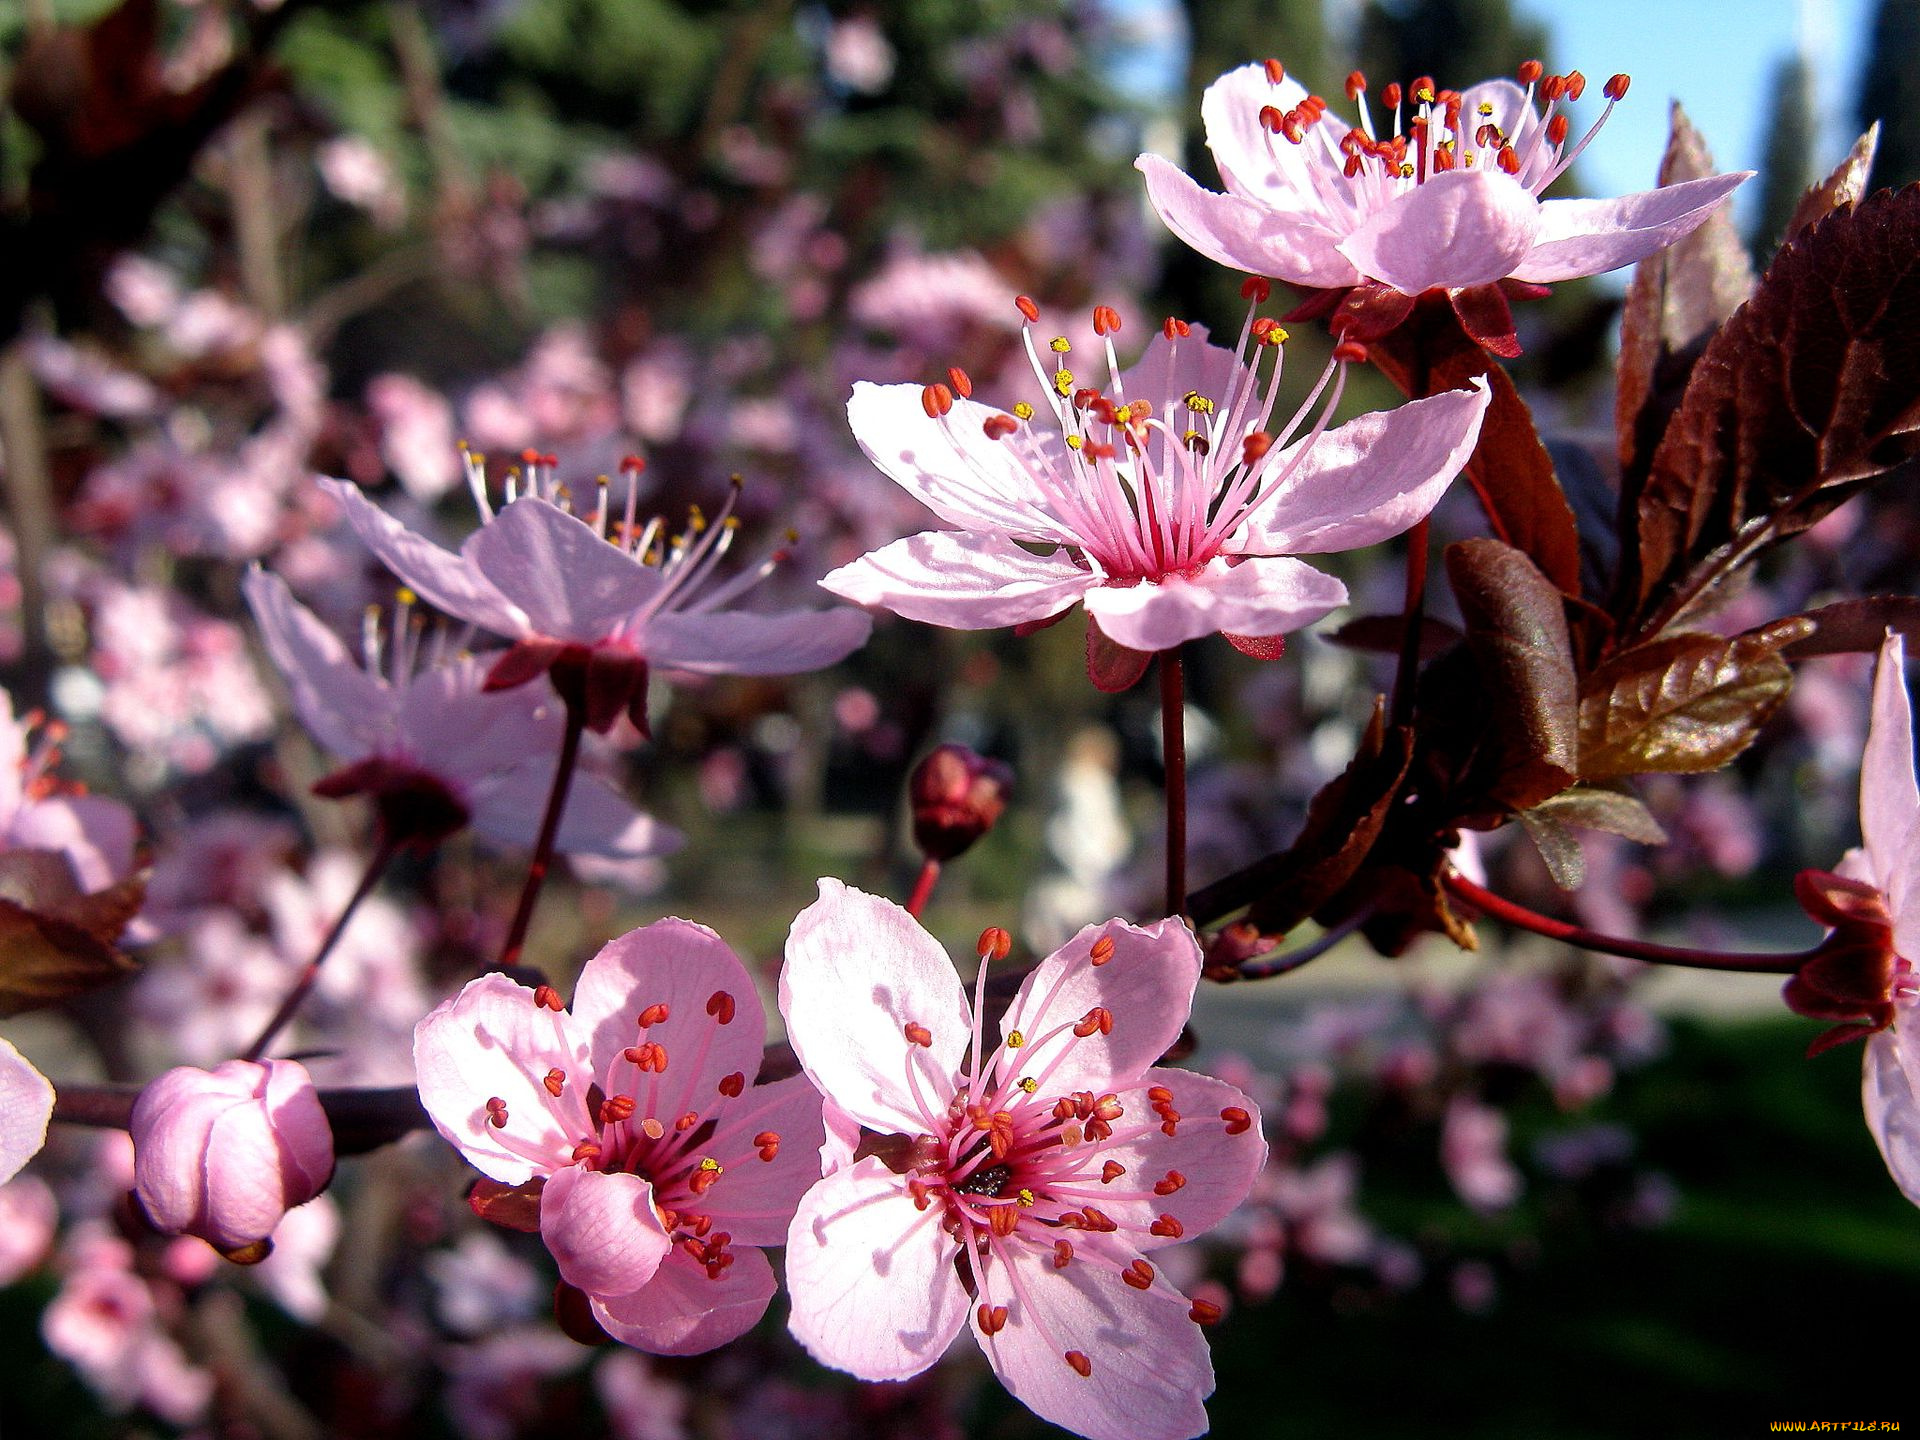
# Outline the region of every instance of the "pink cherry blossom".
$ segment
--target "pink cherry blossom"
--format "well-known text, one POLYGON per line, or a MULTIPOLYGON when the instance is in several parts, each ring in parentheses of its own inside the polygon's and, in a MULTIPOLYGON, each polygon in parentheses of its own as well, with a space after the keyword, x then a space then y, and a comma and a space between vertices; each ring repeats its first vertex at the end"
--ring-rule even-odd
POLYGON ((256 1255, 287 1211, 316 1197, 330 1180, 335 1162, 331 1130, 308 1072, 298 1061, 228 1061, 208 1071, 180 1066, 147 1085, 135 1104, 130 1123, 135 1149, 135 1192, 148 1217, 165 1233, 197 1235, 224 1253, 256 1255))
POLYGON ((59 1217, 59 1208, 51 1187, 37 1176, 27 1175, 0 1184, 0 1289, 12 1285, 39 1264, 46 1255, 54 1237, 59 1217))
POLYGON ((31 850, 56 852, 65 860, 79 889, 91 893, 108 888, 132 872, 138 827, 130 808, 117 800, 89 794, 53 774, 66 728, 58 722, 41 725, 37 715, 16 719, 10 695, 0 690, 0 851, 31 850))
POLYGON ((1171 321, 1124 374, 1107 340, 1108 394, 1066 368, 1070 345, 1054 340, 1055 369, 1044 368, 1029 324, 1026 340, 1046 411, 1022 402, 1009 414, 965 397, 971 383, 955 371, 956 387, 857 384, 847 412, 855 435, 873 463, 951 526, 902 539, 833 572, 821 583, 833 593, 928 623, 964 629, 1036 624, 1082 603, 1107 638, 1137 652, 1160 651, 1208 634, 1270 638, 1310 625, 1347 600, 1342 582, 1293 556, 1358 548, 1398 534, 1428 514, 1471 453, 1489 397, 1484 385, 1428 398, 1325 430, 1346 373, 1331 366, 1300 411, 1272 431, 1284 332, 1262 320, 1244 330, 1238 353, 1208 343, 1203 330, 1171 321), (1331 394, 1310 428, 1306 417, 1331 383, 1331 394), (1277 356, 1268 376, 1259 374, 1264 351, 1277 356))
POLYGON ((1145 1255, 1219 1223, 1246 1195, 1267 1156, 1256 1107, 1240 1090, 1207 1076, 1153 1065, 1181 1033, 1201 970, 1200 948, 1175 918, 1142 929, 1117 921, 1083 930, 1028 976, 990 1049, 946 953, 901 907, 823 879, 819 899, 794 921, 781 980, 781 1009, 804 1070, 846 1120, 880 1136, 864 1159, 839 1146, 792 1221, 787 1256, 793 1332, 819 1361, 869 1380, 899 1380, 926 1370, 968 1324, 1003 1383, 1038 1415, 1098 1440, 1148 1440, 1199 1435, 1214 1377, 1199 1326, 1218 1314, 1177 1291, 1145 1255))
POLYGON ((1871 717, 1861 768, 1860 815, 1863 845, 1846 856, 1839 873, 1872 886, 1884 901, 1894 959, 1889 996, 1893 1022, 1868 1037, 1864 1062, 1863 1098, 1867 1123, 1897 1184, 1909 1199, 1920 1206, 1920 981, 1916 978, 1911 957, 1920 956, 1920 786, 1916 782, 1911 704, 1906 687, 1903 637, 1890 630, 1882 646, 1874 682, 1871 717))
POLYGON ((488 688, 512 688, 553 668, 557 684, 579 686, 589 728, 605 732, 624 710, 644 733, 647 672, 650 667, 699 674, 795 674, 834 664, 865 642, 871 622, 852 608, 755 614, 728 608, 773 571, 785 552, 722 580, 714 578, 737 535, 732 492, 721 514, 710 522, 696 510, 681 535, 668 535, 662 522, 636 523, 639 461, 628 462, 624 519, 613 514, 609 487, 601 484, 588 520, 576 515, 548 460, 528 453, 524 469, 508 479, 507 504, 495 513, 487 494, 484 464, 469 455, 469 479, 484 522, 455 555, 406 529, 344 481, 321 481, 342 505, 354 530, 395 574, 441 611, 516 642, 488 674, 488 688))
MULTIPOLYGON (((1505 80, 1486 81, 1461 93, 1414 93, 1404 114, 1397 85, 1384 92, 1391 128, 1377 129, 1360 76, 1348 88, 1360 111, 1357 128, 1329 120, 1326 105, 1270 61, 1234 69, 1207 87, 1201 106, 1208 143, 1227 189, 1224 194, 1206 190, 1171 163, 1153 154, 1138 158, 1150 201, 1172 233, 1217 263, 1302 286, 1336 291, 1367 286, 1382 330, 1405 316, 1414 296, 1435 289, 1455 295, 1506 281, 1535 285, 1608 271, 1639 261, 1693 231, 1748 174, 1713 176, 1609 200, 1539 199, 1593 138, 1598 122, 1571 148, 1561 102, 1577 97, 1583 78, 1540 75, 1537 63, 1522 68, 1526 88, 1505 80)), ((1512 336, 1505 298, 1496 291, 1483 296, 1497 311, 1491 325, 1477 324, 1470 302, 1459 307, 1474 334, 1512 336)), ((1627 88, 1621 75, 1607 84, 1608 113, 1627 88)))
MULTIPOLYGON (((295 710, 316 741, 347 764, 315 787, 324 795, 371 794, 391 839, 431 844, 468 822, 491 840, 515 846, 532 846, 561 745, 562 717, 549 697, 533 693, 488 693, 483 684, 494 657, 447 653, 442 631, 425 645, 406 604, 395 611, 390 639, 372 619, 364 636, 365 668, 353 660, 344 644, 300 603, 279 578, 256 568, 242 582, 267 649, 288 684, 295 710)), ((593 776, 580 776, 569 795, 556 848, 626 860, 678 848, 679 834, 635 810, 614 788, 593 776)))
POLYGON ((55 1098, 53 1087, 40 1072, 9 1043, 0 1038, 0 1185, 11 1180, 44 1145, 55 1098))
POLYGON ((670 917, 605 945, 583 968, 569 1013, 549 988, 530 989, 498 974, 480 977, 424 1018, 416 1029, 415 1058, 421 1099, 439 1132, 489 1179, 513 1187, 540 1180, 539 1229, 565 1281, 589 1295, 596 1320, 616 1339, 653 1353, 688 1354, 707 1351, 740 1335, 761 1317, 776 1285, 762 1246, 781 1243, 799 1196, 818 1175, 822 1101, 800 1075, 749 1089, 765 1043, 765 1018, 750 975, 727 944, 703 926, 670 917))

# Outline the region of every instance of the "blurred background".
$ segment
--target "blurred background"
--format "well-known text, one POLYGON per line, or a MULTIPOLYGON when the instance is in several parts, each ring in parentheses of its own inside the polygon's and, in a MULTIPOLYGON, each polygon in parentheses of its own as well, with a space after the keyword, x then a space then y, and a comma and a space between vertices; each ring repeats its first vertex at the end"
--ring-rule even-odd
MULTIPOLYGON (((644 454, 643 510, 679 522, 741 475, 747 552, 785 551, 768 603, 808 603, 818 575, 927 521, 857 450, 843 417, 854 380, 926 382, 956 363, 1004 405, 1028 394, 1015 293, 1081 345, 1096 302, 1119 310, 1126 356, 1169 314, 1237 334, 1240 280, 1175 247, 1144 204, 1133 157, 1153 149, 1212 184, 1198 96, 1221 71, 1268 55, 1332 98, 1349 72, 1460 87, 1534 59, 1635 85, 1558 194, 1618 194, 1652 185, 1677 98, 1725 168, 1757 169, 1733 213, 1760 269, 1801 193, 1878 122, 1880 186, 1920 179, 1920 9, 1910 0, 1686 5, 1333 0, 760 4, 611 0, 12 0, 0 5, 0 467, 0 674, 15 700, 67 724, 65 771, 137 807, 154 859, 137 979, 7 1031, 51 1076, 129 1079, 234 1053, 352 890, 367 817, 307 793, 327 763, 292 721, 237 597, 246 565, 264 561, 346 637, 393 591, 310 478, 345 475, 452 544, 474 524, 456 442, 484 455, 495 483, 531 447, 578 488, 644 454)), ((1649 974, 1540 943, 1380 960, 1354 940, 1294 977, 1203 992, 1195 1058, 1263 1099, 1275 1161, 1246 1210, 1180 1276, 1231 1311, 1215 1335, 1218 1435, 1746 1436, 1784 1419, 1899 1419, 1909 1412, 1920 1221, 1889 1180, 1860 1119, 1856 1051, 1802 1058, 1815 1026, 1786 1017, 1773 981, 1649 974)), ((544 1253, 470 1217, 459 1160, 427 1136, 352 1163, 259 1272, 223 1275, 170 1246, 108 1264, 91 1244, 112 1221, 125 1140, 62 1132, 27 1180, 0 1190, 1 1435, 988 1436, 1050 1433, 993 1387, 971 1349, 909 1386, 859 1387, 804 1362, 774 1312, 749 1342, 692 1362, 577 1348, 550 1323, 544 1253)), ((926 918, 959 954, 991 923, 1040 956, 1088 920, 1153 912, 1159 880, 1157 706, 1146 690, 1109 697, 1085 683, 1081 628, 964 635, 881 618, 872 645, 832 671, 791 681, 673 679, 655 687, 652 743, 619 733, 591 761, 690 840, 668 860, 582 867, 543 904, 528 957, 564 977, 606 937, 669 912, 700 919, 768 966, 821 874, 901 897, 916 871, 901 795, 910 766, 941 740, 1007 760, 1018 778, 1006 819, 946 876, 926 918)), ((1498 888, 1601 929, 1786 950, 1813 937, 1787 886, 1850 845, 1868 678, 1863 656, 1807 662, 1781 715, 1730 771, 1643 787, 1673 843, 1656 851, 1595 835, 1584 890, 1561 898, 1523 838, 1487 846, 1498 888)), ((1317 787, 1346 763, 1384 677, 1372 658, 1302 635, 1273 663, 1205 643, 1189 659, 1195 884, 1286 844, 1317 787)), ((300 1042, 339 1079, 404 1082, 411 1024, 497 940, 523 863, 461 842, 400 870, 351 928, 300 1042)), ((1611 355, 1624 276, 1565 285, 1523 313, 1516 371, 1582 516, 1611 514, 1611 355)), ((1772 559, 1728 610, 1732 627, 1913 579, 1920 509, 1897 489, 1861 496, 1772 559)), ((1391 546, 1345 562, 1356 613, 1397 606, 1402 572, 1391 546)), ((1301 394, 1323 367, 1323 340, 1296 326, 1288 386, 1301 394)), ((1437 520, 1448 539, 1484 524, 1457 496, 1437 520)), ((1391 403, 1384 381, 1356 376, 1348 411, 1391 403)))

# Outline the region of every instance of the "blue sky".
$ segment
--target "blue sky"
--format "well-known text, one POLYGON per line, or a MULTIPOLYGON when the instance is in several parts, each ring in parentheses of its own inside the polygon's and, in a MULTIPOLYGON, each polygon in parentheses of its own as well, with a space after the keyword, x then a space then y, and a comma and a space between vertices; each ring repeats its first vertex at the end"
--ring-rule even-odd
MULTIPOLYGON (((1657 6, 1642 0, 1516 0, 1517 8, 1546 22, 1553 33, 1555 59, 1564 66, 1581 68, 1594 83, 1574 118, 1578 135, 1583 114, 1597 114, 1599 83, 1619 71, 1633 76, 1631 92, 1582 159, 1582 172, 1594 194, 1617 194, 1650 186, 1667 133, 1669 99, 1678 97, 1704 135, 1722 169, 1754 168, 1761 156, 1772 97, 1766 88, 1776 61, 1802 43, 1816 66, 1819 110, 1825 129, 1819 162, 1835 164, 1856 135, 1849 127, 1872 0, 1686 0, 1657 6)), ((1179 24, 1174 0, 1112 0, 1112 10, 1143 33, 1120 71, 1149 93, 1164 93, 1178 75, 1182 57, 1166 37, 1179 24)), ((1315 88, 1336 96, 1339 76, 1302 77, 1315 88)), ((1336 16, 1358 0, 1332 0, 1329 11, 1336 16)), ((1437 77, 1456 87, 1485 77, 1437 77)))

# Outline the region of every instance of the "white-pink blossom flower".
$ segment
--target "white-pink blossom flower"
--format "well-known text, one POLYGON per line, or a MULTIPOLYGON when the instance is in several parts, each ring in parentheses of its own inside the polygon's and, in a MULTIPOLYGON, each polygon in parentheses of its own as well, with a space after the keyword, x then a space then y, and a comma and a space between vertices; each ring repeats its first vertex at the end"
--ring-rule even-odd
POLYGON ((308 1072, 299 1062, 228 1060, 209 1072, 184 1066, 169 1071, 148 1085, 136 1101, 130 1123, 135 1149, 135 1192, 147 1216, 165 1233, 196 1235, 229 1256, 257 1257, 286 1211, 315 1198, 332 1178, 334 1154, 331 1130, 308 1072))
MULTIPOLYGON (((806 1194, 789 1230, 787 1261, 793 1332, 819 1361, 869 1380, 895 1380, 925 1371, 969 1324, 1001 1381, 1038 1415, 1098 1440, 1149 1440, 1200 1434, 1214 1375, 1199 1327, 1219 1312, 1178 1293, 1146 1254, 1217 1225, 1246 1195, 1267 1156, 1255 1104, 1237 1089, 1209 1076, 1154 1066, 1182 1031, 1201 970, 1201 950, 1182 922, 1170 918, 1143 929, 1118 921, 1084 929, 1026 979, 991 1048, 944 951, 901 907, 823 879, 819 899, 794 921, 780 983, 790 1042, 838 1121, 828 1174, 806 1194), (876 1134, 859 1159, 849 1145, 855 1125, 876 1134)), ((983 951, 1005 937, 988 932, 983 951)))
MULTIPOLYGON (((1525 86, 1490 80, 1458 93, 1421 88, 1402 96, 1398 84, 1382 91, 1389 116, 1377 129, 1359 72, 1348 78, 1348 95, 1360 108, 1357 127, 1331 120, 1326 104, 1269 61, 1232 70, 1207 87, 1202 103, 1202 123, 1227 192, 1212 193, 1158 155, 1138 158, 1152 205, 1175 236, 1217 263, 1306 287, 1337 291, 1363 287, 1369 302, 1359 336, 1397 325, 1421 293, 1438 289, 1452 295, 1469 329, 1498 353, 1518 354, 1504 294, 1482 289, 1508 280, 1530 286, 1595 274, 1639 261, 1693 231, 1750 172, 1712 176, 1608 200, 1539 199, 1593 138, 1598 122, 1571 148, 1562 102, 1578 98, 1584 78, 1544 75, 1536 61, 1521 68, 1525 86)), ((1616 76, 1605 85, 1609 112, 1627 90, 1627 76, 1616 76)))
POLYGON ((496 512, 488 498, 483 461, 469 455, 469 479, 484 522, 455 555, 403 527, 345 481, 322 480, 362 539, 413 591, 446 613, 513 640, 515 646, 488 672, 488 689, 509 689, 551 670, 564 698, 583 707, 589 729, 605 732, 624 710, 644 733, 647 674, 651 668, 706 674, 795 674, 834 664, 865 642, 871 623, 850 607, 767 614, 728 608, 771 573, 785 553, 721 580, 715 575, 738 534, 732 495, 712 522, 696 509, 682 534, 669 535, 660 521, 636 523, 639 460, 629 458, 624 518, 613 513, 609 486, 602 484, 585 520, 576 513, 548 458, 529 453, 508 483, 506 504, 496 512))
POLYGON ((59 1217, 59 1208, 51 1187, 37 1176, 27 1175, 0 1184, 0 1289, 10 1286, 34 1268, 46 1255, 54 1237, 59 1217))
POLYGON ((55 1098, 53 1087, 40 1072, 8 1042, 0 1038, 0 1185, 11 1180, 44 1145, 55 1098))
POLYGON ((0 690, 0 851, 31 850, 54 852, 63 858, 80 890, 90 893, 105 889, 132 873, 138 826, 130 809, 123 803, 63 782, 53 772, 66 731, 58 721, 42 725, 38 713, 16 719, 10 695, 0 690))
POLYGON ((765 1039, 765 1015, 745 965, 716 933, 682 919, 663 919, 611 942, 586 962, 569 1013, 550 988, 529 989, 500 974, 482 976, 424 1018, 416 1029, 415 1058, 421 1099, 441 1134, 490 1180, 518 1188, 539 1179, 539 1229, 565 1281, 590 1296, 594 1318, 614 1338, 654 1353, 697 1354, 733 1339, 759 1320, 776 1286, 762 1246, 781 1243, 799 1196, 816 1177, 823 1134, 820 1098, 800 1075, 753 1088, 765 1039))
POLYGON ((1160 651, 1217 631, 1250 645, 1311 624, 1347 600, 1342 582, 1293 556, 1358 548, 1398 534, 1428 514, 1472 451, 1488 401, 1486 386, 1437 395, 1326 430, 1346 372, 1331 365, 1300 411, 1272 429, 1285 333, 1268 320, 1249 323, 1236 352, 1208 343, 1204 330, 1171 320, 1125 373, 1106 339, 1107 392, 1067 368, 1070 344, 1053 340, 1054 369, 1043 366, 1029 323, 1025 337, 1047 413, 1023 401, 1008 413, 967 398, 972 384, 956 370, 952 386, 856 385, 847 411, 854 434, 874 464, 951 526, 899 540, 827 575, 822 585, 837 595, 929 623, 967 629, 1038 624, 1082 602, 1104 636, 1136 652, 1160 651), (1314 422, 1307 418, 1331 384, 1331 394, 1314 422), (1277 357, 1268 376, 1259 372, 1266 351, 1277 357))
MULTIPOLYGON (((323 796, 371 795, 390 840, 431 845, 468 822, 496 843, 532 846, 561 749, 563 720, 551 697, 531 692, 496 693, 485 690, 485 678, 497 655, 448 654, 443 631, 425 644, 407 604, 397 606, 389 637, 371 615, 364 637, 365 668, 354 661, 344 644, 273 575, 255 567, 242 583, 266 647, 287 682, 297 714, 318 743, 347 764, 315 787, 323 796)), ((679 834, 636 810, 611 786, 594 776, 578 776, 569 796, 555 848, 627 860, 677 849, 679 834)))

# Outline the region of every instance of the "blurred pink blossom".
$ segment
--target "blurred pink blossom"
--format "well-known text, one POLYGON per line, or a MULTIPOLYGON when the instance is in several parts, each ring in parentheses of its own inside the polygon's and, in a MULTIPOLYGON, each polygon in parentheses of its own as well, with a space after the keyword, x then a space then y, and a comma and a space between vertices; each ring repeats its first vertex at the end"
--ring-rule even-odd
POLYGON ((8 1042, 0 1038, 0 1185, 11 1180, 44 1145, 55 1097, 53 1087, 39 1071, 8 1042))

